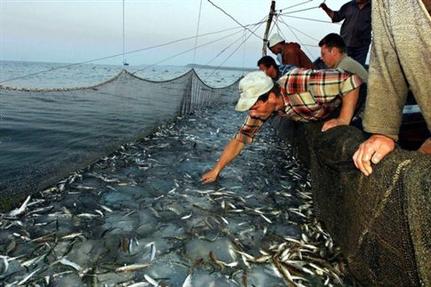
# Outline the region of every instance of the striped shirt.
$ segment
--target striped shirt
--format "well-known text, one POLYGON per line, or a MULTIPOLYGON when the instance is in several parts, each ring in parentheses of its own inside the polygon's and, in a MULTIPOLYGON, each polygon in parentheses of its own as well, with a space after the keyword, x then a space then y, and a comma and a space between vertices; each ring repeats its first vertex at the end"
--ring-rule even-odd
MULTIPOLYGON (((295 68, 279 79, 277 83, 281 86, 285 106, 283 110, 277 112, 278 114, 296 121, 302 121, 306 122, 324 119, 341 104, 341 97, 353 90, 359 87, 362 83, 361 79, 357 76, 341 70, 315 70, 295 68)), ((248 115, 244 123, 234 138, 246 144, 251 143, 265 120, 253 118, 248 115)))

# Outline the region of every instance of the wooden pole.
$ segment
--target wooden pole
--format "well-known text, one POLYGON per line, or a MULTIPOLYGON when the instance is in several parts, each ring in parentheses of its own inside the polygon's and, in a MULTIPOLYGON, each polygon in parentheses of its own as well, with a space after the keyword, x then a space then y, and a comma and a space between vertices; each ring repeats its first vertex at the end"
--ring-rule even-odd
POLYGON ((267 50, 268 36, 272 21, 273 17, 275 14, 275 7, 276 1, 274 0, 272 0, 271 3, 270 11, 266 27, 263 41, 262 56, 268 55, 267 54, 267 50))

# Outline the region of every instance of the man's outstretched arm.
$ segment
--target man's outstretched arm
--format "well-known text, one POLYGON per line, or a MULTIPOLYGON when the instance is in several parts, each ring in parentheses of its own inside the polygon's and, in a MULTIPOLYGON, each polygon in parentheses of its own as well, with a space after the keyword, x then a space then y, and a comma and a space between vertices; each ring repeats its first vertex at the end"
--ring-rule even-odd
POLYGON ((377 164, 386 156, 395 149, 395 144, 401 123, 403 107, 405 103, 408 91, 408 86, 404 77, 404 72, 400 65, 397 51, 394 49, 393 38, 389 32, 393 28, 388 26, 387 15, 387 11, 382 2, 378 1, 373 1, 372 15, 373 43, 371 52, 368 85, 368 90, 364 115, 363 124, 365 131, 374 134, 360 145, 353 157, 354 164, 363 174, 367 176, 373 172, 372 164, 377 164))
POLYGON ((225 147, 223 152, 218 161, 211 170, 202 175, 201 179, 203 183, 210 183, 216 181, 220 173, 224 168, 227 165, 234 159, 238 156, 245 146, 245 144, 233 137, 225 147))

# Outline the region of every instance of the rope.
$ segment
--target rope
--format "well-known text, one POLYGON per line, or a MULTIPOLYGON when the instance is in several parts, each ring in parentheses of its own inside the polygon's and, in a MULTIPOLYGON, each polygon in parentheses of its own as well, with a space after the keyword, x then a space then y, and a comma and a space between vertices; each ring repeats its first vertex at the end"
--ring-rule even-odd
POLYGON ((262 23, 261 23, 248 35, 246 39, 244 39, 232 53, 218 66, 214 69, 210 75, 208 75, 207 79, 209 79, 219 68, 237 52, 241 47, 254 33, 256 31, 261 27, 262 23))
POLYGON ((261 40, 263 40, 263 38, 258 35, 247 27, 242 24, 232 16, 223 9, 215 4, 210 0, 207 0, 208 2, 221 11, 230 18, 236 23, 245 29, 246 29, 252 33, 255 36, 261 40))
POLYGON ((298 19, 310 21, 325 23, 334 24, 330 21, 320 20, 312 18, 301 17, 288 15, 283 15, 286 17, 288 17, 298 19))
POLYGON ((201 14, 202 6, 202 0, 200 0, 199 12, 198 17, 196 33, 195 41, 194 46, 193 59, 192 63, 195 63, 196 53, 196 48, 198 41, 198 37, 200 25, 201 14))
POLYGON ((273 24, 274 23, 271 28, 269 32, 269 35, 271 35, 274 28, 275 27, 276 27, 279 15, 277 13, 276 15, 275 13, 274 18, 273 24))
MULTIPOLYGON (((285 22, 283 21, 284 24, 294 30, 311 39, 314 41, 319 42, 320 40, 302 31, 298 29, 293 26, 289 25, 285 22)), ((316 44, 315 47, 318 47, 316 44)))
MULTIPOLYGON (((224 48, 215 56, 206 63, 205 64, 205 65, 209 65, 210 63, 216 59, 228 49, 240 40, 245 37, 243 33, 241 36, 235 39, 230 44, 224 48)), ((246 31, 244 28, 243 31, 246 31)))
POLYGON ((125 56, 125 0, 122 1, 123 6, 122 7, 123 17, 122 21, 123 19, 123 28, 122 26, 123 30, 123 36, 122 34, 123 38, 123 65, 127 64, 126 63, 125 56))
MULTIPOLYGON (((92 59, 81 62, 69 64, 48 69, 15 77, 0 81, 0 84, 11 81, 25 78, 34 76, 45 73, 54 71, 56 70, 68 68, 81 65, 113 58, 118 57, 123 55, 123 53, 119 53, 113 55, 97 58, 92 59)), ((156 45, 134 50, 128 51, 124 54, 131 54, 149 50, 166 46, 188 40, 196 38, 196 36, 191 36, 183 38, 156 45)), ((197 36, 202 37, 221 33, 233 30, 240 29, 240 27, 233 27, 213 32, 205 33, 197 36)), ((263 23, 263 21, 257 23, 251 24, 246 25, 251 26, 263 23)))
MULTIPOLYGON (((242 40, 240 39, 246 38, 246 29, 243 29, 244 33, 244 34, 237 38, 233 41, 226 47, 220 51, 217 55, 207 62, 205 65, 208 65, 222 54, 228 49, 236 43, 239 43, 237 42, 242 40)), ((242 41, 244 41, 243 39, 242 41)))
POLYGON ((307 49, 308 44, 307 46, 302 43, 298 36, 290 26, 286 23, 285 23, 283 19, 280 19, 280 22, 284 24, 290 31, 301 45, 302 46, 304 46, 304 48, 308 53, 309 55, 313 55, 312 54, 308 48, 307 49))
POLYGON ((277 28, 277 32, 283 36, 284 38, 282 31, 279 26, 278 24, 278 20, 276 23, 275 21, 275 24, 277 28))
MULTIPOLYGON (((244 43, 243 48, 242 63, 243 74, 244 76, 245 66, 246 50, 246 46, 244 43)), ((242 41, 246 41, 246 31, 244 28, 243 33, 243 38, 244 40, 242 41)))
POLYGON ((320 7, 318 6, 315 6, 311 7, 298 10, 286 12, 284 13, 279 14, 281 15, 287 15, 296 13, 305 11, 312 10, 320 7))
POLYGON ((315 1, 313 0, 306 0, 306 1, 295 4, 278 10, 280 11, 280 12, 285 10, 299 6, 307 3, 310 2, 315 1))
MULTIPOLYGON (((151 65, 145 67, 141 69, 135 71, 131 74, 135 74, 138 72, 143 71, 152 67, 156 66, 161 63, 187 53, 194 50, 195 48, 191 48, 176 54, 163 59, 151 65)), ((235 32, 218 39, 208 42, 205 43, 197 46, 196 48, 200 48, 211 44, 215 43, 232 36, 242 32, 242 30, 235 32)))

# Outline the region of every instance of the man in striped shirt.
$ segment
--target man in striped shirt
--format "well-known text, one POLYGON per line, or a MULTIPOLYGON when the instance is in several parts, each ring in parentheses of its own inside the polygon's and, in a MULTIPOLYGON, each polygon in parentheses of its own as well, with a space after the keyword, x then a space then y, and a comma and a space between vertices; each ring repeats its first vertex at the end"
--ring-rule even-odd
POLYGON ((226 146, 219 160, 212 169, 203 175, 201 179, 205 184, 217 180, 218 176, 225 166, 238 156, 246 144, 250 144, 264 122, 274 114, 278 114, 294 120, 307 122, 325 119, 341 105, 339 116, 325 121, 322 132, 340 125, 349 125, 355 109, 360 86, 362 82, 358 76, 338 70, 312 70, 296 68, 290 71, 275 84, 264 72, 251 72, 240 81, 240 97, 236 106, 237 111, 248 111, 247 119, 238 132, 226 146))

